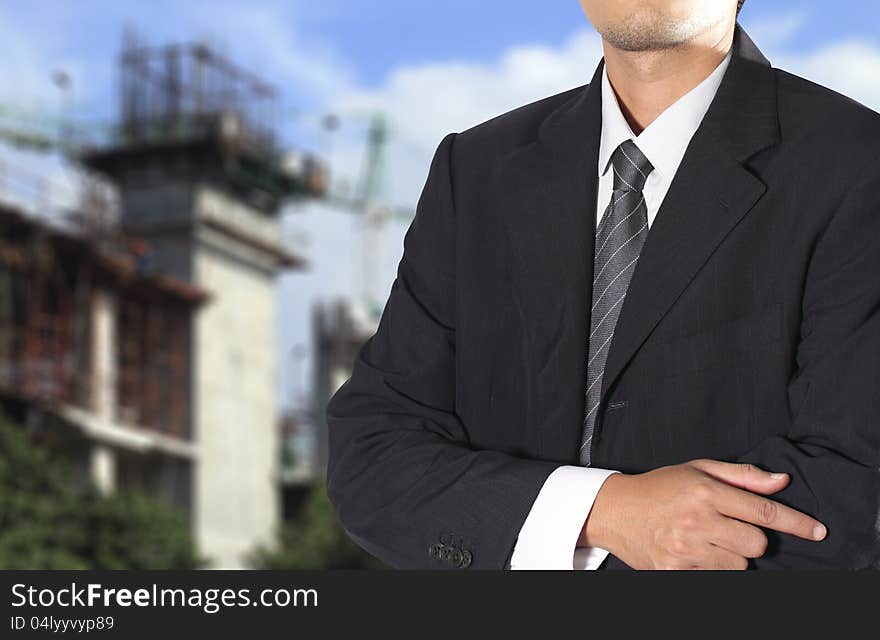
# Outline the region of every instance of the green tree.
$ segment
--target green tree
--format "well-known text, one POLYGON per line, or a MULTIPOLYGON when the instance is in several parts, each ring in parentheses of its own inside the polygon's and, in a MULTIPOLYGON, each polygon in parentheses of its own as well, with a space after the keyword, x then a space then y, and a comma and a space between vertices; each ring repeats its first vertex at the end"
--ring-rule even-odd
POLYGON ((52 460, 45 449, 32 446, 23 430, 15 427, 0 416, 0 567, 44 569, 50 568, 83 569, 89 566, 81 551, 87 546, 87 536, 82 517, 82 499, 78 494, 67 470, 52 460))
POLYGON ((185 517, 176 510, 136 492, 122 492, 105 497, 78 482, 70 469, 46 449, 32 443, 24 430, 11 424, 0 415, 0 569, 149 569, 194 568, 200 565, 185 517))
POLYGON ((293 523, 284 525, 279 529, 274 545, 258 547, 251 555, 250 563, 254 568, 263 569, 379 569, 387 567, 356 545, 342 527, 327 496, 325 487, 321 483, 311 489, 298 519, 293 523))
POLYGON ((111 569, 185 569, 197 568, 205 563, 197 557, 190 529, 184 514, 138 492, 129 491, 116 493, 93 501, 87 524, 89 544, 88 556, 92 558, 96 567, 111 569))

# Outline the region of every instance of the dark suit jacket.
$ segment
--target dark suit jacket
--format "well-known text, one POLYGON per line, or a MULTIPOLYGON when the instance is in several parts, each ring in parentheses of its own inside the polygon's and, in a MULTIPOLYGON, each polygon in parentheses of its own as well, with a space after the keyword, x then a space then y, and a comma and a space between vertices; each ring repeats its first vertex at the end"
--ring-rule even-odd
MULTIPOLYGON (((791 475, 790 485, 775 498, 826 523, 829 534, 819 543, 769 531, 770 547, 753 568, 864 568, 877 562, 880 446, 880 115, 850 99, 772 66, 738 24, 733 56, 713 103, 688 148, 640 255, 610 348, 592 449, 593 466, 637 473, 698 458, 746 462, 791 475)), ((506 568, 519 531, 546 477, 560 464, 577 464, 584 407, 600 124, 601 60, 589 84, 523 107, 461 133, 447 135, 437 149, 378 332, 360 350, 352 376, 329 402, 329 494, 347 531, 365 549, 394 566, 410 568, 506 568)), ((622 566, 612 555, 605 565, 622 566)))

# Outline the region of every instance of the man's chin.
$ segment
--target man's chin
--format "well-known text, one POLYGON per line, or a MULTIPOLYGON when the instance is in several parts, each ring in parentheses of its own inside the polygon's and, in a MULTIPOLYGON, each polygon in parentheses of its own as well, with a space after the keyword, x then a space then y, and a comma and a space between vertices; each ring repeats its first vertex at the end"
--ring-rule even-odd
POLYGON ((712 21, 706 18, 700 20, 693 17, 672 16, 652 10, 636 12, 625 20, 613 25, 607 25, 600 32, 606 42, 619 50, 635 52, 662 51, 681 47, 713 26, 712 21))

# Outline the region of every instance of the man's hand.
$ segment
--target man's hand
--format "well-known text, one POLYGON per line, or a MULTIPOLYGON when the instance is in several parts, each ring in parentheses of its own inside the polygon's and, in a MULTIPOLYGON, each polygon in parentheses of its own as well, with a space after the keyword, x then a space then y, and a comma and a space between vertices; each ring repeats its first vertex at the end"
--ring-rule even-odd
POLYGON ((767 546, 767 539, 761 527, 795 535, 808 540, 821 541, 826 535, 825 527, 815 519, 763 496, 781 491, 789 482, 788 474, 773 474, 748 464, 737 464, 708 460, 696 460, 684 464, 664 467, 637 475, 614 474, 608 477, 598 495, 579 539, 578 546, 596 546, 607 550, 635 569, 747 569, 748 559, 763 556, 767 546))

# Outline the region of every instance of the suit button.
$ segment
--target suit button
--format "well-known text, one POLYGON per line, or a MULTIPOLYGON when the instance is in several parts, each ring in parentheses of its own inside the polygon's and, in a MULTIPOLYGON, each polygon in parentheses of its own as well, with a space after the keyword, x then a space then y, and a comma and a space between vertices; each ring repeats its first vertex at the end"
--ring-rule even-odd
POLYGON ((444 551, 445 545, 439 543, 435 543, 429 547, 428 554, 433 558, 437 559, 441 559, 444 555, 444 551))
POLYGON ((463 559, 463 553, 457 548, 453 547, 449 549, 447 557, 447 562, 451 565, 455 567, 460 567, 463 559))

